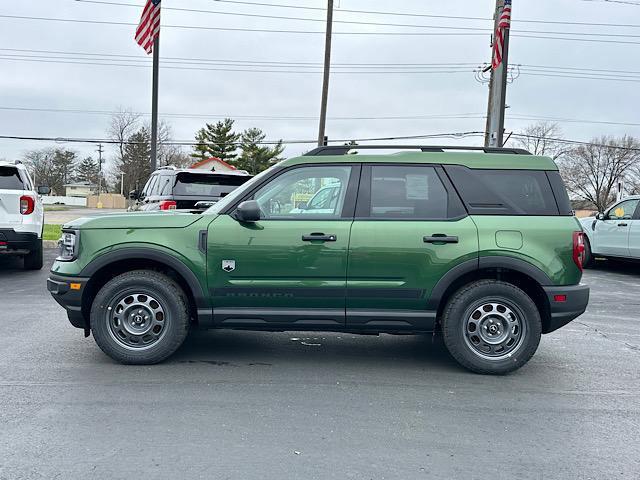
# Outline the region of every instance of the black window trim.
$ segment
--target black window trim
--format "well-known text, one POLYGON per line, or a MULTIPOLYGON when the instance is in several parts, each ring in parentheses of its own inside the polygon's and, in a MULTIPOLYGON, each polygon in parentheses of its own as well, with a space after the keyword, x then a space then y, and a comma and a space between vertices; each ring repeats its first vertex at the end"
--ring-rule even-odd
POLYGON ((377 162, 363 164, 361 175, 360 187, 359 187, 354 219, 361 221, 389 221, 393 222, 402 221, 406 222, 417 221, 426 221, 455 222, 467 217, 468 213, 466 206, 462 200, 440 164, 423 163, 397 162, 377 162), (454 202, 458 202, 463 212, 465 212, 453 217, 441 218, 417 217, 407 218, 408 217, 388 218, 372 217, 370 213, 372 168, 377 166, 396 167, 433 167, 436 173, 447 193, 450 205, 454 202))
POLYGON ((258 190, 281 175, 296 169, 311 167, 315 168, 320 167, 350 167, 351 169, 343 206, 341 216, 329 218, 321 216, 306 216, 302 218, 270 218, 261 219, 260 222, 267 221, 307 221, 311 220, 328 221, 352 221, 354 217, 356 199, 361 177, 362 164, 355 162, 323 162, 321 163, 306 163, 294 165, 286 167, 275 168, 271 175, 264 178, 262 182, 254 186, 232 204, 219 213, 222 215, 232 215, 240 203, 251 199, 258 190))

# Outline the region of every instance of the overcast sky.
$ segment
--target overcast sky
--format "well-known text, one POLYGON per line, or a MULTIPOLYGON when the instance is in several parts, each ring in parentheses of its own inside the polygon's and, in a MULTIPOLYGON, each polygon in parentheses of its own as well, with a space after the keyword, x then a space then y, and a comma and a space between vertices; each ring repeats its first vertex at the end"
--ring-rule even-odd
MULTIPOLYGON (((484 130, 488 88, 475 79, 474 66, 490 61, 490 29, 495 0, 450 0, 443 2, 412 0, 336 0, 335 20, 423 25, 441 28, 423 28, 335 23, 332 61, 337 65, 331 78, 327 132, 331 139, 345 139, 476 131, 484 130), (344 9, 474 17, 481 20, 348 13, 344 9), (450 33, 454 35, 343 35, 339 32, 397 32, 450 33), (453 64, 463 65, 438 67, 395 67, 388 64, 453 64), (374 117, 419 117, 455 115, 459 118, 370 119, 374 117), (387 64, 365 68, 338 64, 387 64), (466 30, 452 30, 440 27, 462 27, 466 30)), ((319 66, 324 58, 323 22, 177 11, 170 7, 324 20, 324 11, 237 4, 212 0, 163 0, 161 57, 173 59, 161 69, 160 112, 172 124, 176 140, 192 140, 195 131, 204 124, 228 116, 237 119, 238 130, 255 126, 264 129, 269 139, 303 140, 316 138, 322 79, 319 66), (290 30, 321 33, 268 33, 178 28, 174 26, 290 30), (224 60, 220 62, 176 63, 175 58, 224 60), (294 62, 281 68, 241 62, 294 62)), ((19 109, 87 110, 108 112, 123 108, 139 112, 150 112, 151 74, 144 51, 133 41, 133 25, 92 24, 11 18, 6 16, 25 16, 132 23, 138 22, 143 0, 110 0, 124 5, 105 5, 67 0, 3 0, 0 9, 0 135, 105 138, 109 117, 104 114, 24 111, 19 109), (112 65, 85 65, 76 62, 103 63, 106 57, 112 65)), ((522 64, 521 74, 508 88, 506 129, 518 131, 538 117, 558 118, 566 139, 586 140, 599 135, 640 134, 640 1, 514 0, 510 64, 522 64), (564 21, 637 25, 633 27, 524 23, 520 20, 564 21), (571 38, 600 40, 596 42, 529 37, 559 37, 570 31, 589 35, 571 38), (616 80, 611 70, 627 71, 624 81, 616 80), (622 123, 617 125, 589 121, 622 123)), ((0 158, 20 158, 27 150, 57 145, 45 142, 0 140, 0 158)), ((324 8, 325 0, 259 0, 263 2, 324 8)), ((432 140, 423 143, 481 144, 482 138, 472 137, 460 140, 432 140)), ((96 146, 62 144, 89 155, 96 146)), ((292 156, 310 147, 289 146, 284 154, 292 156)))

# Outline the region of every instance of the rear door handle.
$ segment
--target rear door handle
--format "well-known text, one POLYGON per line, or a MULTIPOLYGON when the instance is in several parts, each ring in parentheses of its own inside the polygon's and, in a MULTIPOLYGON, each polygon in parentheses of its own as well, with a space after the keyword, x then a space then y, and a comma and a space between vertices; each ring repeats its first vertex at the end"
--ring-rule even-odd
POLYGON ((449 236, 445 234, 434 234, 431 236, 423 236, 423 243, 458 243, 458 236, 449 236))
POLYGON ((314 233, 312 233, 308 235, 303 235, 302 238, 303 241, 327 241, 334 242, 337 240, 337 236, 334 234, 314 233))
POLYGON ((626 223, 620 223, 616 225, 620 227, 625 227, 629 225, 626 223))

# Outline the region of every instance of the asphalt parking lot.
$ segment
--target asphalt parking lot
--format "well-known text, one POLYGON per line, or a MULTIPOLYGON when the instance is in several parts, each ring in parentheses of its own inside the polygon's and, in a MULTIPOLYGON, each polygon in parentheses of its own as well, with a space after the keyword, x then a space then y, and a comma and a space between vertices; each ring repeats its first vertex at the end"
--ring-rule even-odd
MULTIPOLYGON (((308 333, 194 332, 171 360, 153 367, 120 366, 108 359, 94 343, 68 324, 64 311, 46 293, 46 271, 24 272, 18 261, 0 257, 0 479, 80 478, 129 479, 147 478, 260 479, 454 479, 516 478, 521 479, 628 479, 640 477, 640 266, 604 265, 587 272, 583 280, 593 288, 588 312, 565 328, 543 338, 538 352, 526 367, 506 377, 477 376, 461 369, 431 336, 366 336, 308 333)), ((51 264, 55 251, 48 250, 47 261, 51 264)))

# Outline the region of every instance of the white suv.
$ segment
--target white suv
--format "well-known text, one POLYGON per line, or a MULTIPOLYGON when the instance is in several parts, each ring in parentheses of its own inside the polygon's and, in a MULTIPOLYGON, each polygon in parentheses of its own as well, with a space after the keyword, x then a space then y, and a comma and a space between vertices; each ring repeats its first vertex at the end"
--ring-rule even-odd
POLYGON ((40 195, 50 193, 50 187, 40 187, 36 190, 26 168, 19 162, 14 163, 0 162, 0 255, 10 254, 23 256, 25 269, 41 269, 43 265, 43 252, 42 237, 44 222, 44 209, 40 195))

